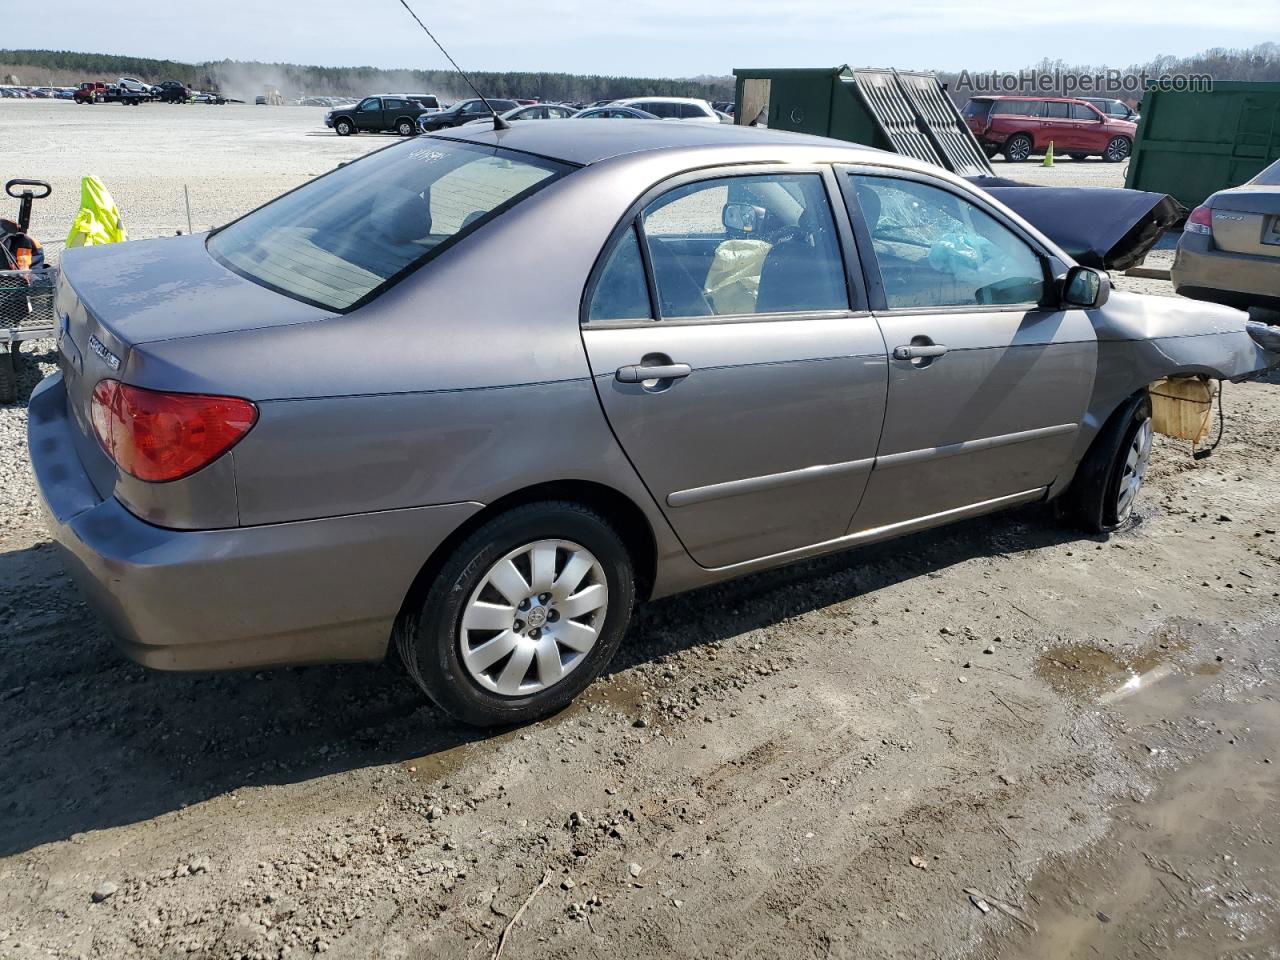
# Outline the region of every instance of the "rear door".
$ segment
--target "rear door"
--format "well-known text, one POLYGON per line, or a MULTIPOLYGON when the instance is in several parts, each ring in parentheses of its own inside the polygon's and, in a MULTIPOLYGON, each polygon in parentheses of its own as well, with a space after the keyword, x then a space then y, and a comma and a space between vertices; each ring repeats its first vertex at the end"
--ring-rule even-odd
POLYGON ((842 168, 841 177, 864 264, 870 264, 871 301, 889 352, 888 409, 876 463, 853 528, 862 530, 960 511, 975 511, 1037 497, 1065 470, 1092 390, 1097 360, 1096 336, 1086 311, 1057 309, 1051 272, 1040 248, 997 208, 951 184, 927 176, 874 168, 842 168))
POLYGON ((883 340, 868 310, 860 282, 852 285, 842 253, 854 248, 846 217, 829 202, 835 186, 831 169, 798 166, 711 170, 669 182, 644 196, 601 255, 584 299, 583 336, 601 405, 623 448, 693 558, 705 567, 724 567, 843 536, 871 470, 885 410, 886 364, 883 340))
POLYGON ((1037 150, 1046 150, 1051 141, 1054 145, 1055 151, 1061 153, 1070 148, 1079 135, 1075 128, 1071 119, 1071 105, 1065 101, 1050 100, 1040 103, 1039 124, 1039 135, 1036 140, 1037 150))

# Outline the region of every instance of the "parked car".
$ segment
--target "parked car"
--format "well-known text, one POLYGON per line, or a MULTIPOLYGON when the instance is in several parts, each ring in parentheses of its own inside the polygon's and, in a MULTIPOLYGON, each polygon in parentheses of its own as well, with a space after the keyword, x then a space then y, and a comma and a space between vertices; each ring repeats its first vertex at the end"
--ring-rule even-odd
POLYGON ((175 80, 165 80, 152 90, 152 96, 163 102, 172 103, 184 103, 192 96, 192 90, 185 84, 175 80))
POLYGON ((653 120, 660 119, 654 115, 634 107, 618 106, 606 106, 595 108, 589 108, 574 114, 574 119, 649 119, 653 120))
POLYGON ((384 95, 367 97, 354 104, 332 109, 324 118, 325 125, 332 128, 340 137, 359 132, 393 131, 403 136, 412 136, 416 131, 416 121, 423 108, 420 103, 401 95, 384 95))
POLYGON ((488 98, 488 106, 483 99, 476 98, 461 101, 444 110, 422 113, 417 118, 417 129, 424 133, 459 126, 472 121, 492 116, 490 108, 500 114, 515 109, 519 106, 515 100, 488 98))
POLYGON ((107 94, 108 88, 107 83, 100 82, 82 82, 72 96, 77 104, 91 104, 96 102, 107 94))
POLYGON ((1112 98, 1092 97, 1080 97, 1080 99, 1091 104, 1108 117, 1128 121, 1137 124, 1140 119, 1140 114, 1122 100, 1112 98))
MULTIPOLYGON (((535 104, 515 108, 500 114, 503 120, 508 121, 539 119, 566 119, 574 116, 576 112, 570 108, 553 104, 535 104)), ((469 126, 492 122, 491 116, 487 114, 479 119, 468 121, 464 126, 469 126)))
POLYGON ((663 119, 672 119, 699 122, 721 122, 720 118, 707 101, 694 98, 664 97, 640 97, 615 100, 614 105, 635 107, 663 119))
POLYGON ((971 98, 961 112, 967 124, 990 157, 1000 152, 1010 162, 1024 162, 1033 155, 1045 152, 1052 141, 1055 153, 1081 160, 1096 154, 1108 162, 1121 162, 1130 155, 1136 130, 1134 123, 1105 116, 1095 106, 1080 99, 994 96, 971 98))
POLYGON ((59 368, 29 399, 29 453, 50 529, 73 573, 130 656, 164 670, 381 660, 394 645, 413 676, 442 708, 474 725, 523 723, 560 709, 605 669, 625 635, 634 603, 1013 506, 1051 500, 1086 531, 1109 532, 1129 518, 1149 461, 1152 431, 1147 385, 1165 376, 1244 378, 1280 363, 1280 332, 1226 307, 1111 290, 1107 273, 1081 266, 991 196, 931 164, 834 140, 710 123, 543 124, 452 130, 369 153, 211 233, 65 251, 57 294, 59 368), (352 356, 357 338, 377 360, 352 356))
POLYGON ((1280 310, 1280 163, 1278 159, 1242 186, 1216 192, 1190 213, 1179 241, 1171 274, 1176 292, 1184 296, 1242 307, 1259 306, 1280 310))
POLYGON ((57 88, 53 95, 57 99, 74 99, 75 92, 75 88, 67 88, 57 88))

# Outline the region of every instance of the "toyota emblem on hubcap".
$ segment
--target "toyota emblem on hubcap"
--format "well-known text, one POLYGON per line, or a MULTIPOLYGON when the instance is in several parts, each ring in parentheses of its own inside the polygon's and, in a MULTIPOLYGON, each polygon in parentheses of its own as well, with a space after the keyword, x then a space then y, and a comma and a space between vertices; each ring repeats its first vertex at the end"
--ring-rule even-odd
POLYGON ((545 608, 539 606, 530 610, 526 618, 529 628, 540 628, 546 623, 547 615, 545 608))

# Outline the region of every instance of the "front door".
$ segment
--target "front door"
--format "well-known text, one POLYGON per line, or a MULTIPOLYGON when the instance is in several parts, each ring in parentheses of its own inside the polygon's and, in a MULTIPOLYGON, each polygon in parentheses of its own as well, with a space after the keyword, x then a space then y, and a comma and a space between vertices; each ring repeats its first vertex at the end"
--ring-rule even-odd
POLYGON ((886 379, 884 344, 858 284, 851 288, 842 251, 853 248, 845 216, 834 216, 829 197, 835 181, 832 172, 791 167, 730 174, 723 171, 653 191, 610 243, 590 287, 582 333, 598 394, 615 435, 691 556, 705 567, 724 567, 843 536, 871 471, 883 419, 886 379))
POLYGON ((860 530, 1036 497, 1066 469, 1092 391, 1097 359, 1096 336, 1086 311, 1058 309, 1049 261, 1032 240, 995 208, 949 184, 924 176, 849 169, 842 170, 846 195, 862 248, 871 247, 877 288, 871 300, 889 352, 888 408, 876 464, 852 530, 860 530))
POLYGON ((371 97, 365 99, 358 105, 353 118, 356 129, 364 131, 377 131, 382 129, 383 122, 381 98, 371 97))

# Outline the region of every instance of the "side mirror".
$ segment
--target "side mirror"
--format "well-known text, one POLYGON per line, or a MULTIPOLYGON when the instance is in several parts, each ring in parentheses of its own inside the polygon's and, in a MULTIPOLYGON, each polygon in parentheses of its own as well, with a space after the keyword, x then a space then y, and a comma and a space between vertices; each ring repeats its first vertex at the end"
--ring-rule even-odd
POLYGON ((1092 309, 1100 307, 1106 303, 1109 296, 1110 281, 1102 272, 1092 268, 1073 265, 1067 273, 1062 284, 1062 301, 1065 306, 1092 309))

